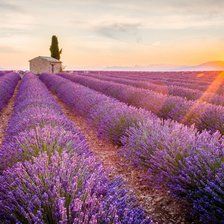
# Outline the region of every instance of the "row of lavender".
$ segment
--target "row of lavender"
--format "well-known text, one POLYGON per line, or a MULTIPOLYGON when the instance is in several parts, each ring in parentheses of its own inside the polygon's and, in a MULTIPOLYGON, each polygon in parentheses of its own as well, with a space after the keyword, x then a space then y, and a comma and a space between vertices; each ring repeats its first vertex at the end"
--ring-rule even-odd
MULTIPOLYGON (((103 71, 105 72, 91 72, 93 75, 94 73, 98 75, 102 74, 106 75, 110 77, 118 78, 123 77, 123 78, 135 81, 143 81, 156 84, 168 86, 177 86, 184 87, 186 88, 199 90, 205 92, 210 92, 221 95, 224 95, 224 86, 223 88, 224 80, 224 73, 222 72, 216 72, 216 75, 214 75, 213 79, 207 81, 203 81, 203 76, 206 75, 206 72, 198 73, 198 76, 202 78, 195 79, 191 79, 191 77, 187 77, 179 78, 179 73, 173 73, 177 76, 174 78, 168 78, 166 72, 163 73, 159 72, 155 72, 154 76, 148 75, 151 73, 146 73, 140 74, 142 73, 138 72, 134 75, 130 72, 117 72, 107 72, 103 71)), ((85 74, 89 74, 89 71, 88 73, 85 74)))
POLYGON ((190 74, 187 74, 183 76, 179 73, 178 72, 174 72, 171 76, 171 74, 165 74, 167 73, 162 74, 158 72, 153 75, 138 76, 140 75, 138 74, 137 74, 134 76, 128 74, 128 77, 139 78, 145 78, 149 80, 161 81, 159 80, 165 81, 178 82, 185 81, 192 84, 197 82, 203 85, 209 85, 213 81, 223 72, 219 71, 218 71, 212 74, 214 75, 208 78, 207 72, 201 72, 193 73, 197 75, 196 77, 195 77, 190 74))
POLYGON ((205 83, 209 83, 215 79, 222 72, 220 71, 176 71, 168 72, 166 71, 162 72, 154 71, 155 72, 149 71, 77 71, 75 72, 84 73, 90 73, 98 75, 102 74, 108 76, 121 77, 125 77, 142 78, 148 78, 157 80, 161 78, 160 77, 164 80, 171 80, 169 81, 177 80, 198 81, 205 83))
MULTIPOLYGON (((142 76, 139 74, 133 75, 135 76, 128 74, 125 76, 132 79, 148 80, 153 81, 166 82, 177 82, 179 83, 184 81, 190 84, 199 83, 197 84, 205 85, 209 85, 216 77, 217 79, 217 75, 212 79, 208 80, 204 80, 203 77, 204 73, 198 73, 198 76, 202 78, 194 78, 190 76, 186 76, 182 77, 178 73, 172 76, 168 76, 166 73, 162 74, 158 72, 157 74, 153 75, 148 75, 142 76)), ((123 77, 121 76, 113 75, 115 76, 113 77, 123 77)))
POLYGON ((120 178, 109 180, 103 169, 102 164, 97 161, 86 144, 85 138, 81 135, 79 131, 65 116, 58 105, 42 82, 35 75, 29 74, 23 78, 15 103, 15 109, 8 126, 6 138, 0 151, 0 220, 6 223, 16 223, 20 224, 27 223, 72 223, 77 224, 118 223, 152 223, 149 219, 145 217, 143 210, 137 207, 136 203, 132 197, 126 191, 120 178))
POLYGON ((121 84, 108 81, 104 81, 97 79, 89 77, 84 77, 79 75, 65 74, 61 74, 61 76, 68 79, 76 82, 113 97, 121 101, 134 106, 148 110, 156 114, 160 117, 166 119, 170 119, 189 125, 195 124, 196 127, 200 130, 208 129, 212 132, 220 131, 220 133, 224 134, 224 107, 210 104, 203 102, 192 101, 184 100, 183 98, 175 96, 167 96, 151 91, 121 84))
POLYGON ((167 86, 172 85, 188 88, 192 89, 196 89, 205 92, 211 92, 220 95, 224 95, 224 86, 223 88, 224 80, 224 73, 222 72, 212 81, 207 83, 203 83, 203 82, 199 80, 195 80, 183 79, 182 80, 178 78, 176 79, 166 80, 168 79, 159 79, 158 77, 153 79, 149 78, 141 78, 135 77, 137 78, 127 77, 128 78, 134 80, 139 80, 146 81, 152 83, 158 84, 162 84, 167 86))
POLYGON ((71 109, 87 119, 96 129, 100 136, 109 140, 115 144, 122 145, 121 149, 119 153, 130 159, 135 165, 148 170, 149 180, 152 176, 159 184, 165 184, 175 196, 192 205, 193 209, 201 218, 204 223, 224 223, 224 187, 223 183, 224 179, 224 138, 217 132, 212 135, 206 131, 200 133, 193 127, 188 127, 170 120, 164 121, 159 119, 149 112, 139 109, 134 108, 81 85, 69 81, 61 77, 47 74, 41 74, 41 80, 65 102, 71 109))
POLYGON ((89 71, 88 76, 89 77, 97 78, 101 80, 110 81, 127 85, 130 85, 136 87, 150 90, 167 95, 179 96, 187 99, 188 100, 198 100, 207 102, 213 104, 224 106, 224 96, 219 95, 211 92, 205 92, 195 89, 191 89, 178 86, 170 85, 171 86, 160 85, 148 82, 143 81, 133 80, 122 78, 118 78, 106 76, 102 75, 104 74, 98 75, 91 74, 89 71))
POLYGON ((0 72, 0 77, 6 74, 4 73, 6 72, 0 71, 0 72))
POLYGON ((4 71, 0 71, 0 77, 13 72, 14 71, 6 71, 2 70, 4 71))
POLYGON ((224 96, 224 92, 223 83, 221 82, 223 78, 223 74, 220 74, 222 75, 215 80, 209 84, 202 84, 200 81, 196 82, 189 83, 189 82, 184 80, 176 81, 171 81, 149 80, 151 79, 145 80, 151 83, 166 85, 166 86, 173 85, 182 87, 187 88, 199 90, 205 92, 209 92, 224 96))
POLYGON ((20 78, 18 74, 14 73, 0 73, 1 74, 0 77, 0 113, 2 110, 7 104, 9 100, 12 96, 14 92, 16 86, 20 78))
MULTIPOLYGON (((78 71, 79 74, 86 74, 86 75, 90 74, 107 76, 108 77, 121 78, 121 77, 126 79, 138 81, 146 81, 152 83, 166 85, 164 84, 171 85, 184 86, 195 89, 198 87, 206 90, 212 83, 217 81, 218 79, 221 83, 222 85, 224 81, 223 76, 223 72, 219 71, 213 72, 204 71, 200 72, 192 72, 194 73, 188 72, 144 72, 136 71, 138 72, 110 71, 78 71)), ((223 90, 224 90, 220 84, 220 90, 223 94, 223 90)), ((209 91, 215 91, 211 89, 210 89, 209 91)))

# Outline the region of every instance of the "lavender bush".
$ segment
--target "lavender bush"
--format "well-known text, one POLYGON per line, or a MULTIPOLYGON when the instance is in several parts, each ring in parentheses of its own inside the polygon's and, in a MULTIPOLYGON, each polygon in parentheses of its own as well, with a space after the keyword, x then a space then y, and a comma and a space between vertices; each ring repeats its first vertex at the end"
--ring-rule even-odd
POLYGON ((221 181, 217 176, 222 176, 224 171, 222 168, 224 163, 224 138, 217 132, 212 135, 205 131, 200 133, 193 127, 190 129, 172 121, 167 121, 159 123, 154 121, 147 121, 146 123, 130 128, 122 138, 123 147, 119 153, 131 159, 135 165, 142 167, 148 168, 148 175, 158 182, 158 184, 166 184, 170 190, 172 194, 182 200, 187 201, 191 204, 195 213, 200 214, 202 220, 206 223, 212 220, 218 220, 214 223, 222 223, 224 219, 222 206, 224 202, 222 194, 224 187, 221 181))
POLYGON ((194 207, 197 211, 198 209, 202 215, 202 219, 204 223, 223 223, 224 221, 224 215, 223 217, 224 211, 224 185, 223 187, 224 179, 224 175, 223 168, 224 170, 224 165, 222 164, 216 174, 215 178, 207 182, 203 189, 199 189, 197 193, 197 199, 195 200, 194 207))
POLYGON ((71 150, 71 148, 77 152, 83 151, 88 154, 90 153, 85 144, 84 138, 73 124, 65 116, 46 88, 40 80, 32 74, 28 74, 23 79, 16 98, 14 111, 8 125, 5 138, 0 151, 0 170, 3 170, 19 161, 23 161, 37 155, 42 152, 50 153, 64 149, 71 150))
POLYGON ((12 96, 14 92, 16 86, 20 78, 18 74, 16 73, 3 73, 2 77, 1 75, 0 78, 0 113, 2 110, 7 104, 9 100, 12 96))
POLYGON ((190 101, 177 96, 167 96, 156 92, 116 83, 108 81, 104 81, 94 78, 88 77, 84 77, 79 75, 63 74, 59 75, 63 77, 76 82, 93 89, 101 92, 109 96, 111 96, 125 103, 151 111, 156 114, 160 117, 166 119, 172 119, 179 122, 189 125, 195 124, 196 127, 200 130, 206 129, 212 132, 218 130, 224 135, 224 107, 210 104, 204 102, 196 101, 190 101))
POLYGON ((6 134, 6 138, 0 151, 0 220, 5 223, 44 223, 48 224, 59 223, 90 223, 94 224, 99 223, 116 223, 123 224, 136 223, 149 224, 151 221, 138 206, 133 197, 125 190, 123 182, 120 178, 109 180, 100 162, 95 157, 88 147, 84 137, 79 131, 65 116, 57 104, 44 85, 37 77, 31 74, 27 74, 23 79, 16 99, 14 112, 10 120, 6 134))
POLYGON ((100 223, 151 223, 150 219, 145 219, 144 212, 136 206, 135 201, 128 195, 124 189, 120 178, 110 182, 104 174, 102 165, 99 165, 92 156, 84 159, 80 156, 78 156, 64 152, 60 155, 56 154, 50 157, 45 153, 27 162, 19 163, 11 169, 6 170, 0 178, 0 219, 10 223, 87 223, 95 224, 100 223))
POLYGON ((172 85, 161 85, 153 83, 142 81, 126 79, 127 78, 122 78, 106 76, 102 74, 99 75, 93 74, 89 73, 88 72, 88 77, 91 77, 96 78, 101 80, 110 81, 117 83, 128 85, 136 87, 150 90, 167 95, 179 96, 185 98, 189 100, 198 100, 207 102, 213 104, 224 106, 224 96, 219 95, 215 93, 209 92, 204 92, 200 90, 187 88, 185 87, 178 86, 172 85))
POLYGON ((82 86, 68 82, 67 83, 60 77, 44 74, 40 78, 49 86, 62 82, 64 83, 56 92, 60 98, 70 106, 75 111, 82 115, 82 108, 86 108, 85 104, 89 105, 89 102, 94 102, 89 109, 85 111, 84 116, 92 122, 96 127, 98 132, 116 144, 122 144, 123 146, 120 153, 131 160, 137 166, 148 169, 148 175, 152 177, 160 184, 166 184, 172 194, 182 200, 187 202, 192 205, 194 212, 200 215, 202 221, 206 223, 206 220, 220 220, 215 223, 222 223, 224 219, 222 211, 223 199, 223 188, 222 179, 223 173, 224 143, 223 138, 219 132, 212 134, 206 131, 198 132, 194 126, 188 127, 174 121, 168 120, 161 120, 143 110, 134 109, 109 97, 101 96, 101 94, 82 86), (131 121, 126 127, 126 122, 122 123, 125 116, 125 121, 134 119, 136 113, 138 117, 137 121, 131 121), (124 126, 120 133, 118 128, 124 126), (89 100, 90 96, 95 100, 89 100), (208 206, 208 200, 210 200, 210 204, 208 206))
POLYGON ((126 105, 116 100, 77 84, 75 84, 67 80, 67 82, 62 78, 58 76, 53 76, 46 74, 42 74, 40 77, 47 85, 52 90, 51 86, 57 85, 61 82, 60 88, 57 89, 56 94, 67 104, 75 111, 89 120, 91 124, 97 127, 98 134, 103 138, 109 139, 114 143, 119 145, 121 137, 129 127, 134 125, 144 120, 149 117, 155 117, 151 113, 146 111, 137 109, 126 105))
POLYGON ((176 93, 180 94, 182 96, 193 97, 200 93, 197 90, 204 92, 203 94, 205 97, 204 99, 212 100, 213 97, 209 99, 209 95, 216 96, 217 94, 223 96, 224 92, 223 83, 224 83, 223 72, 217 71, 212 72, 210 71, 192 72, 186 71, 188 72, 141 72, 139 71, 135 72, 113 71, 106 72, 108 71, 93 71, 83 72, 79 71, 79 72, 75 71, 74 74, 86 75, 91 76, 103 78, 121 78, 126 80, 124 81, 131 81, 135 83, 137 87, 145 88, 149 84, 153 91, 158 90, 158 86, 150 85, 153 84, 159 85, 159 90, 162 85, 167 89, 163 90, 167 93, 169 88, 175 87, 173 88, 179 87, 184 88, 183 91, 178 93, 178 88, 176 93), (192 90, 196 90, 196 92, 191 92, 192 90))

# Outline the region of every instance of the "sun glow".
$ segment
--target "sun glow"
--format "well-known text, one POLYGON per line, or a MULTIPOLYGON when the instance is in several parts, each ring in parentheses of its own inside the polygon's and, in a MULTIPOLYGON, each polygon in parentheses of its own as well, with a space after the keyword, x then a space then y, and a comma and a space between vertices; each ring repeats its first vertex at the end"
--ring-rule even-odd
POLYGON ((204 73, 200 73, 195 77, 200 78, 204 76, 204 73))
MULTIPOLYGON (((183 123, 189 122, 193 117, 196 111, 201 110, 201 106, 200 108, 201 102, 203 102, 208 101, 212 99, 217 93, 217 92, 222 85, 223 85, 224 79, 224 72, 220 72, 214 80, 208 87, 206 90, 198 100, 194 101, 195 102, 191 108, 189 109, 188 113, 184 116, 183 121, 183 123)), ((198 116, 196 119, 200 119, 198 116)), ((205 112, 206 109, 204 109, 204 113, 205 112)), ((202 114, 204 114, 203 113, 199 113, 202 114)))

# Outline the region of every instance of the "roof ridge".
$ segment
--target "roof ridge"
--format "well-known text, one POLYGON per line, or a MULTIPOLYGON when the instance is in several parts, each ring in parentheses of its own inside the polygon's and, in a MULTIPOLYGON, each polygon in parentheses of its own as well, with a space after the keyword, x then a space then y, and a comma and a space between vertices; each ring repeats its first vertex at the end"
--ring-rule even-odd
POLYGON ((52 57, 48 56, 38 56, 34 58, 33 58, 30 60, 28 61, 30 61, 37 58, 41 58, 51 62, 63 63, 61 61, 52 57))

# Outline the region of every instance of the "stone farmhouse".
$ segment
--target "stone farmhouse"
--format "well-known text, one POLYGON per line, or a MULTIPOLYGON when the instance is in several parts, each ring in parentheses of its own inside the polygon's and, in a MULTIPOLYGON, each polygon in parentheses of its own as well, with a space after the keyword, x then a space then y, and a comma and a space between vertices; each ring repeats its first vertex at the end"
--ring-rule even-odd
POLYGON ((43 56, 39 56, 34 58, 30 60, 29 59, 30 68, 30 72, 35 73, 33 74, 50 73, 57 73, 61 72, 62 66, 62 62, 54 58, 50 57, 43 56))

